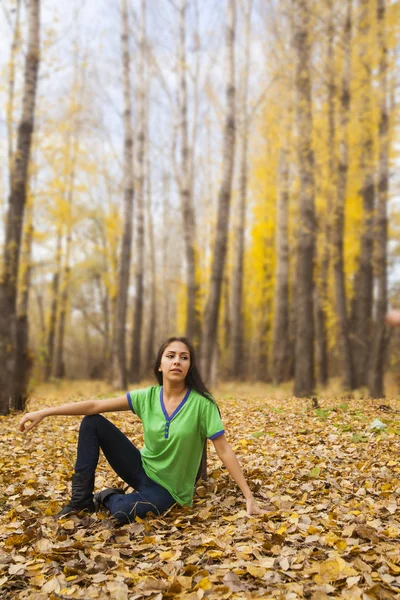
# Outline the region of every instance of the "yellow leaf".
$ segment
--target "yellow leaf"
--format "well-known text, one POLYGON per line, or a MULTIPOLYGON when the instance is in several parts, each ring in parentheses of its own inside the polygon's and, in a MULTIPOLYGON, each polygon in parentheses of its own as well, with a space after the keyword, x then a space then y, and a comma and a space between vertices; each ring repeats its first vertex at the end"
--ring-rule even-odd
POLYGON ((256 578, 262 579, 266 573, 266 569, 262 567, 253 565, 249 565, 245 568, 247 568, 247 572, 251 575, 256 578))
POLYGON ((164 551, 159 554, 160 560, 164 560, 165 561, 171 559, 174 554, 172 551, 164 551))
POLYGON ((286 532, 287 528, 287 527, 288 526, 284 525, 282 526, 278 529, 276 533, 280 535, 281 535, 286 532))
POLYGON ((314 580, 319 584, 323 584, 328 583, 332 581, 336 581, 340 575, 340 567, 339 562, 335 559, 329 559, 319 565, 319 574, 315 575, 314 580))
POLYGON ((194 589, 196 590, 199 589, 206 591, 212 588, 212 585, 208 577, 203 577, 205 578, 201 579, 195 587, 194 589))
POLYGON ((236 514, 229 517, 224 517, 224 520, 232 522, 237 520, 240 518, 246 517, 247 516, 247 512, 244 510, 242 510, 237 513, 236 514))
POLYGON ((391 538, 395 538, 399 537, 400 532, 398 527, 393 525, 391 526, 389 526, 383 533, 387 536, 391 538))
POLYGON ((71 519, 69 520, 60 522, 64 530, 65 529, 69 531, 75 529, 75 524, 73 520, 71 519))

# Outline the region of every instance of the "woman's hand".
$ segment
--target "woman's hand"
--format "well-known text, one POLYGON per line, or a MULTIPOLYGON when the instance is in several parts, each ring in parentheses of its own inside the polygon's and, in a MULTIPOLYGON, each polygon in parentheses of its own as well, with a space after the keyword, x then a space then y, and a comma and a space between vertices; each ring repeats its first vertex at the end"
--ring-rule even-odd
POLYGON ((264 514, 267 512, 265 510, 261 509, 254 498, 255 497, 252 497, 246 500, 247 515, 259 515, 264 514))
POLYGON ((42 411, 36 411, 34 412, 26 413, 22 418, 20 422, 19 427, 20 431, 25 433, 31 430, 38 425, 45 416, 42 411))

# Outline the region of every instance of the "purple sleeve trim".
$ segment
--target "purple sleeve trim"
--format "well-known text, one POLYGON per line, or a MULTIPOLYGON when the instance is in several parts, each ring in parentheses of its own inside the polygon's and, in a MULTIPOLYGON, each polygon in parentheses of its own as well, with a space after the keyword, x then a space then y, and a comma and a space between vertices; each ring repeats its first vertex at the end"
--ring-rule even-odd
POLYGON ((225 433, 225 430, 222 430, 218 432, 209 437, 208 439, 213 440, 225 433))
POLYGON ((128 393, 127 391, 126 396, 128 400, 128 403, 130 407, 130 408, 134 414, 136 414, 132 404, 132 400, 131 399, 129 391, 128 393))

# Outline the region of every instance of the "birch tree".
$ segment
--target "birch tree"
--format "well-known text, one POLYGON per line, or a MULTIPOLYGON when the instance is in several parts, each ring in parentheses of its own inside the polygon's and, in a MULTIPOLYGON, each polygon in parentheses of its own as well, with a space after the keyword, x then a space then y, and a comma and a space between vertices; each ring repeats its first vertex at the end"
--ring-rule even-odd
POLYGON ((386 24, 386 15, 385 0, 377 0, 377 27, 379 58, 379 137, 379 151, 377 195, 377 201, 375 221, 375 275, 377 282, 377 293, 374 331, 369 374, 369 393, 374 398, 384 397, 384 365, 387 336, 385 328, 385 318, 388 306, 387 293, 387 250, 388 228, 387 210, 389 179, 389 129, 387 72, 388 68, 388 56, 386 24))
POLYGON ((115 325, 113 333, 112 370, 111 376, 113 384, 117 389, 127 389, 126 336, 126 323, 129 277, 131 258, 134 188, 133 171, 133 140, 131 94, 130 73, 129 30, 127 0, 121 0, 121 38, 124 111, 123 119, 124 125, 124 154, 123 177, 124 200, 123 205, 123 232, 121 245, 115 320, 115 325))
POLYGON ((343 50, 343 67, 340 90, 338 138, 339 148, 338 173, 336 194, 334 198, 332 228, 333 267, 334 272, 336 312, 338 324, 338 336, 342 368, 343 384, 346 389, 353 389, 355 383, 352 350, 349 336, 350 332, 348 314, 344 267, 344 224, 345 206, 347 191, 347 183, 349 163, 349 118, 351 98, 350 86, 351 70, 352 7, 352 0, 347 0, 346 7, 342 46, 343 50))
POLYGON ((276 247, 277 261, 275 277, 276 281, 275 288, 272 361, 272 377, 274 384, 278 385, 290 377, 289 365, 290 361, 289 318, 289 236, 288 232, 289 218, 288 206, 289 202, 289 173, 288 148, 289 142, 288 135, 280 150, 279 161, 278 195, 277 204, 276 247))
POLYGON ((145 59, 146 37, 146 5, 145 0, 141 0, 141 16, 138 73, 138 123, 137 156, 136 169, 137 167, 136 188, 136 249, 135 302, 132 341, 132 348, 130 368, 130 379, 133 383, 140 381, 142 359, 141 354, 143 322, 144 269, 144 209, 145 177, 145 132, 146 128, 145 119, 146 112, 145 107, 146 100, 145 93, 145 59))
POLYGON ((374 152, 371 120, 372 116, 371 56, 370 41, 371 34, 369 14, 370 6, 369 0, 361 0, 360 5, 359 30, 360 39, 359 46, 361 99, 360 110, 360 129, 361 133, 360 152, 360 166, 362 181, 360 192, 363 208, 359 261, 354 287, 353 316, 354 329, 353 334, 354 362, 357 388, 367 384, 367 377, 372 320, 373 294, 373 214, 375 202, 374 166, 374 152))
POLYGON ((296 55, 295 76, 296 103, 297 143, 299 178, 299 222, 296 289, 296 345, 294 394, 299 397, 312 395, 314 387, 314 337, 313 314, 313 274, 315 222, 314 189, 314 160, 312 146, 312 113, 311 90, 310 61, 310 7, 309 0, 293 0, 294 20, 294 47, 296 55))
POLYGON ((16 149, 12 170, 12 176, 8 207, 4 253, 4 258, 0 282, 0 414, 8 414, 10 399, 14 399, 15 391, 14 373, 15 365, 17 296, 17 288, 22 231, 28 184, 28 171, 35 118, 35 109, 40 52, 40 0, 30 0, 28 8, 28 39, 25 66, 23 98, 21 118, 18 129, 16 149))
POLYGON ((227 246, 227 235, 229 220, 234 162, 235 138, 235 57, 234 52, 235 36, 236 4, 235 0, 228 0, 228 17, 226 35, 227 57, 227 71, 226 94, 227 111, 225 122, 223 148, 223 175, 218 198, 217 221, 208 299, 205 310, 200 352, 202 369, 206 380, 210 380, 213 357, 216 348, 219 313, 223 278, 227 246))
POLYGON ((236 218, 236 225, 234 239, 234 266, 232 276, 232 301, 231 328, 231 375, 235 378, 241 379, 244 377, 242 356, 243 350, 243 279, 244 245, 246 222, 247 194, 248 166, 248 147, 249 129, 248 96, 250 61, 251 21, 252 9, 252 0, 248 0, 245 15, 244 65, 241 78, 240 127, 241 155, 240 169, 239 196, 236 218))

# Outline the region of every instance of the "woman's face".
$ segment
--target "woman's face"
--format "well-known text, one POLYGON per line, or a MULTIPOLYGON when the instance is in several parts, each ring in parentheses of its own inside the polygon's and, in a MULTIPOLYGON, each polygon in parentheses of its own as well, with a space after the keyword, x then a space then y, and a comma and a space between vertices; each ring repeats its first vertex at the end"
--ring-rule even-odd
POLYGON ((163 353, 159 369, 162 373, 164 382, 167 380, 174 382, 184 381, 190 367, 190 353, 188 347, 182 342, 178 341, 174 341, 166 347, 163 353))

